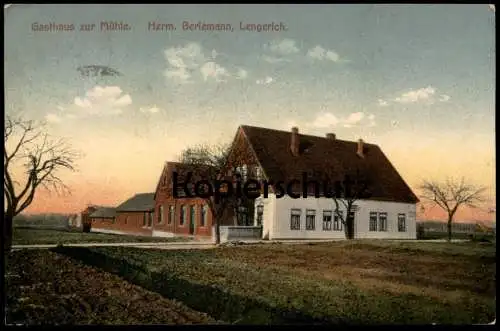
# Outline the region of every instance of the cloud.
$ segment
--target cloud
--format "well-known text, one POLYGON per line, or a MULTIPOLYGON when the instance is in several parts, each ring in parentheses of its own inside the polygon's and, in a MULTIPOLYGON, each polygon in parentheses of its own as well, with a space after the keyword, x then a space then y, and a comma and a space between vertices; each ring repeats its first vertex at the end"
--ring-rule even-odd
POLYGON ((236 77, 238 79, 244 79, 248 77, 248 71, 244 69, 240 68, 237 70, 236 77))
MULTIPOLYGON (((168 68, 164 72, 165 77, 175 79, 181 83, 189 83, 193 71, 199 68, 207 60, 200 45, 197 43, 190 42, 183 47, 172 47, 165 50, 164 53, 165 58, 168 64, 168 68)), ((212 56, 217 54, 212 51, 212 56)))
POLYGON ((436 90, 436 89, 430 86, 427 86, 427 87, 414 90, 411 90, 394 99, 395 102, 406 104, 409 103, 414 103, 419 101, 430 100, 433 95, 435 94, 436 90))
POLYGON ((375 127, 376 125, 375 116, 374 114, 370 114, 368 117, 369 122, 368 125, 370 127, 375 127))
POLYGON ((495 6, 496 5, 492 4, 487 5, 489 6, 489 10, 493 11, 495 14, 495 6))
POLYGON ((207 62, 201 66, 200 71, 202 75, 204 81, 207 81, 209 79, 213 79, 218 82, 226 81, 224 79, 224 77, 230 76, 227 70, 223 67, 214 62, 207 62))
POLYGON ((266 52, 266 54, 261 55, 261 59, 266 62, 274 64, 278 63, 291 62, 290 56, 292 56, 300 51, 299 47, 296 45, 296 41, 292 39, 286 38, 279 41, 278 40, 274 40, 263 46, 266 52))
POLYGON ((328 112, 319 113, 313 121, 306 126, 319 129, 335 127, 340 125, 346 128, 349 128, 357 126, 366 126, 371 127, 376 126, 375 115, 371 114, 367 116, 362 112, 358 112, 352 113, 345 117, 339 118, 332 113, 328 112))
POLYGON ((296 44, 295 40, 287 38, 284 39, 280 41, 275 40, 269 43, 266 48, 270 50, 273 53, 279 55, 284 56, 297 53, 299 52, 299 48, 296 45, 296 44))
POLYGON ((157 113, 162 109, 158 108, 155 104, 155 106, 147 107, 141 107, 139 110, 140 112, 145 113, 157 113))
POLYGON ((203 49, 199 43, 191 42, 183 46, 169 48, 164 51, 164 55, 167 62, 167 69, 163 72, 166 78, 175 80, 181 84, 186 84, 193 83, 196 76, 203 81, 207 81, 226 82, 228 77, 233 77, 237 79, 244 79, 247 73, 244 69, 239 69, 232 72, 214 60, 222 54, 213 48, 211 51, 203 49))
POLYGON ((439 101, 444 102, 446 102, 450 100, 451 98, 450 96, 443 94, 442 96, 441 94, 439 101))
POLYGON ((378 105, 384 107, 382 106, 387 106, 389 104, 386 100, 380 99, 378 99, 378 105))
POLYGON ((328 50, 324 48, 319 45, 318 45, 313 48, 309 49, 307 53, 307 56, 314 60, 328 60, 334 62, 347 62, 347 60, 343 59, 341 59, 339 54, 333 50, 328 50))
MULTIPOLYGON (((438 98, 437 94, 437 89, 431 86, 426 87, 417 89, 410 90, 404 93, 397 97, 390 100, 390 101, 403 104, 408 104, 421 102, 425 102, 428 104, 433 104, 436 100, 442 102, 447 102, 452 98, 448 95, 444 94, 440 94, 438 98)), ((384 99, 378 99, 378 106, 387 106, 391 103, 384 99)))
POLYGON ((62 118, 56 114, 52 113, 48 113, 45 117, 46 121, 50 123, 60 123, 62 120, 62 118))
POLYGON ((336 116, 331 113, 320 113, 316 118, 310 125, 311 126, 315 128, 323 128, 334 127, 339 124, 339 120, 336 116))
POLYGON ((276 56, 263 55, 262 58, 265 61, 269 63, 277 63, 290 62, 291 60, 286 58, 274 57, 276 56))
POLYGON ((88 114, 95 114, 110 115, 122 113, 124 107, 132 104, 132 99, 129 94, 124 94, 121 88, 117 86, 97 86, 87 91, 85 98, 76 97, 74 100, 74 104, 78 107, 86 110, 88 114))
POLYGON ((256 81, 257 84, 262 85, 267 85, 273 82, 273 78, 269 76, 265 77, 264 79, 260 79, 256 81))

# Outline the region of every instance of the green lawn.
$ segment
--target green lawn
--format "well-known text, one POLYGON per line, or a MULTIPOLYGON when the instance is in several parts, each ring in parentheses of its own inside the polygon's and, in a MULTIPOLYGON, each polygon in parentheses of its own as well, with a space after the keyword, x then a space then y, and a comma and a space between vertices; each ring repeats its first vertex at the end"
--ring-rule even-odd
POLYGON ((95 233, 85 233, 80 230, 57 230, 47 229, 25 228, 13 228, 13 245, 53 244, 84 243, 113 243, 136 242, 160 242, 183 241, 190 240, 187 238, 180 237, 170 238, 148 237, 109 234, 95 233))
POLYGON ((59 248, 55 251, 119 275, 127 280, 172 299, 179 300, 194 309, 231 323, 353 323, 357 324, 486 323, 493 321, 495 314, 496 276, 496 248, 493 244, 473 243, 448 243, 361 241, 288 245, 284 244, 247 245, 206 250, 165 251, 118 247, 94 248, 59 248))

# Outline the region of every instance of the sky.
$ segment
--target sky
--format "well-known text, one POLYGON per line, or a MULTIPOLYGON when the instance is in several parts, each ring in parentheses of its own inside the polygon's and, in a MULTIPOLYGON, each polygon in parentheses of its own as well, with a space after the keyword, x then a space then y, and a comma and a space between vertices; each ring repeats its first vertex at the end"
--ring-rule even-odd
MULTIPOLYGON (((456 220, 491 219, 495 216, 485 210, 495 206, 495 8, 486 4, 408 5, 341 4, 319 5, 37 5, 12 5, 5 10, 5 113, 46 122, 48 134, 66 139, 81 153, 77 172, 60 172, 62 177, 71 189, 71 195, 59 195, 40 190, 27 212, 78 212, 88 204, 116 205, 138 192, 154 192, 164 161, 176 161, 183 148, 202 143, 230 142, 240 124, 287 130, 296 125, 301 133, 323 136, 331 131, 341 140, 362 140, 379 145, 408 184, 419 195, 418 186, 423 179, 466 178, 468 182, 487 187, 487 208, 460 210, 456 220), (84 77, 76 68, 86 65, 107 65, 120 72, 120 76, 84 77), (185 30, 186 25, 218 24, 232 29, 215 31, 185 30), (73 31, 39 31, 51 23, 75 26, 73 31), (250 31, 241 27, 274 23, 274 31, 250 31), (129 29, 113 30, 101 29, 101 22, 114 22, 129 29), (93 31, 80 31, 82 25, 96 24, 93 31), (163 31, 149 29, 153 24, 164 27, 163 31)), ((418 218, 439 219, 444 216, 437 208, 418 209, 418 218)))

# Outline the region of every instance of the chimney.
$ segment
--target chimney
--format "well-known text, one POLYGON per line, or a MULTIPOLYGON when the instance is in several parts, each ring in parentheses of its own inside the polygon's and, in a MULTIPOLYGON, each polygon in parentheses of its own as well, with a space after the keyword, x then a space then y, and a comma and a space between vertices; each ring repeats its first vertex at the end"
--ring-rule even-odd
POLYGON ((334 140, 336 139, 336 135, 333 133, 327 133, 326 136, 326 138, 330 140, 334 140))
POLYGON ((299 154, 299 131, 298 127, 292 127, 291 132, 291 142, 290 147, 291 151, 294 156, 298 156, 299 154))
POLYGON ((358 140, 357 149, 357 154, 361 157, 363 158, 364 156, 364 141, 361 139, 358 140))

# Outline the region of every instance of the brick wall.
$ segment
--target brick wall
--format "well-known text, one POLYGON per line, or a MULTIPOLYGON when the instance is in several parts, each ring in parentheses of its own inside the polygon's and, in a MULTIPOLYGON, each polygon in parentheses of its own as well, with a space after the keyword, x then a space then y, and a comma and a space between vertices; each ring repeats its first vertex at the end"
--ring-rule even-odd
POLYGON ((113 219, 93 218, 92 221, 92 228, 97 229, 103 229, 119 231, 125 232, 137 235, 152 236, 152 228, 144 226, 144 219, 146 212, 118 212, 117 217, 113 219))

